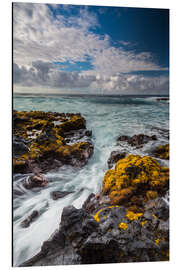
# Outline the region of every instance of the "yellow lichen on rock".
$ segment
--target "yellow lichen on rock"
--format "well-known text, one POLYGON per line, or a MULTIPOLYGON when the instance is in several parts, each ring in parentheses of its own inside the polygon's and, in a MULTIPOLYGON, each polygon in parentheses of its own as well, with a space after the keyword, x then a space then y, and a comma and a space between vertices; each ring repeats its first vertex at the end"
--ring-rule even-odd
POLYGON ((157 191, 154 191, 150 190, 146 192, 146 197, 149 201, 150 200, 154 199, 158 197, 158 195, 157 191))
MULTIPOLYGON (((76 130, 78 134, 80 129, 86 129, 85 120, 80 114, 69 114, 38 111, 29 111, 31 112, 23 111, 19 112, 17 111, 13 111, 13 135, 17 136, 16 140, 24 140, 24 144, 28 147, 26 152, 21 154, 21 152, 14 156, 14 159, 18 161, 27 161, 26 163, 31 171, 36 166, 42 166, 46 171, 46 163, 52 168, 56 166, 61 166, 61 164, 69 164, 75 166, 84 166, 93 152, 93 146, 88 142, 77 142, 75 143, 73 139, 72 142, 74 143, 68 144, 71 137, 71 133, 74 134, 76 130), (56 160, 56 162, 52 164, 53 160, 56 160), (27 164, 33 164, 32 166, 27 164)), ((19 163, 14 161, 14 165, 16 162, 16 168, 19 163)))
POLYGON ((114 206, 110 206, 102 208, 93 216, 96 221, 99 222, 100 222, 100 219, 99 214, 103 211, 109 208, 110 209, 114 207, 120 207, 117 205, 112 205, 114 206))
POLYGON ((165 144, 167 145, 162 145, 158 146, 156 150, 154 152, 155 156, 162 159, 168 160, 169 158, 169 144, 165 144))
POLYGON ((110 196, 111 202, 112 200, 114 204, 117 204, 126 200, 132 195, 135 189, 133 188, 135 187, 128 187, 130 188, 126 188, 119 190, 115 190, 109 193, 109 198, 110 196))
POLYGON ((144 214, 142 213, 135 213, 131 211, 127 211, 126 216, 126 217, 131 221, 139 219, 139 217, 140 217, 144 214))
POLYGON ((122 221, 119 225, 119 228, 125 230, 127 230, 128 226, 129 225, 123 222, 122 221))
POLYGON ((142 188, 148 190, 152 190, 151 195, 155 196, 156 192, 152 193, 154 190, 157 192, 167 185, 169 180, 169 168, 161 167, 159 163, 153 158, 149 156, 142 157, 138 155, 132 155, 132 154, 118 161, 115 167, 115 169, 107 171, 104 177, 102 193, 108 195, 113 203, 111 204, 116 204, 121 203, 125 200, 129 199, 133 194, 135 194, 138 189, 142 188))
POLYGON ((158 238, 156 239, 155 240, 155 244, 158 245, 159 245, 159 243, 160 239, 158 238))
POLYGON ((146 220, 141 222, 141 226, 144 227, 145 225, 146 223, 147 225, 147 221, 146 220))

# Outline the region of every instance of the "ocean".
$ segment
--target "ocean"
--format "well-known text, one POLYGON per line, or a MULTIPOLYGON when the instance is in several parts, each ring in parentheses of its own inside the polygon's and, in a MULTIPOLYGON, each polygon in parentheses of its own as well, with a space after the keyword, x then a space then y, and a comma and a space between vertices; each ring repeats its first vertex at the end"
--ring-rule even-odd
MULTIPOLYGON (((14 267, 35 255, 40 249, 43 242, 48 239, 59 225, 62 211, 65 206, 70 205, 80 208, 90 193, 97 193, 100 191, 104 175, 108 168, 107 161, 112 151, 119 150, 144 156, 149 154, 156 146, 170 142, 164 131, 169 130, 169 105, 168 101, 157 101, 157 97, 153 96, 78 96, 55 95, 15 94, 13 98, 13 110, 26 111, 37 110, 70 113, 81 113, 86 120, 86 125, 88 129, 92 130, 92 141, 94 145, 94 153, 85 167, 80 170, 76 170, 70 167, 66 166, 54 172, 48 172, 45 175, 49 182, 48 187, 37 192, 23 189, 24 193, 22 196, 15 196, 13 200, 13 251, 14 267), (149 142, 139 149, 135 149, 123 142, 117 146, 116 139, 121 135, 128 135, 130 136, 141 133, 148 135, 156 135, 159 140, 149 142), (38 210, 41 214, 38 219, 27 228, 21 228, 20 223, 31 214, 33 210, 38 210), (55 190, 68 191, 74 192, 65 197, 56 201, 52 200, 50 193, 55 190)), ((15 175, 13 179, 13 189, 21 188, 18 183, 27 175, 15 175)), ((168 167, 168 161, 158 160, 162 164, 168 167)))

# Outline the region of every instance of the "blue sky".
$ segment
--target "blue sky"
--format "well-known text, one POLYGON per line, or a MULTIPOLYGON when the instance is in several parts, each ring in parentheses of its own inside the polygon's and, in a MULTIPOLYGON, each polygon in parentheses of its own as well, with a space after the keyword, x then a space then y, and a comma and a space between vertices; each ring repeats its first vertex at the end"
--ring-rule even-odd
POLYGON ((13 35, 14 87, 15 91, 27 91, 34 92, 39 89, 43 92, 84 93, 93 94, 97 93, 112 94, 167 94, 169 90, 169 10, 165 9, 156 9, 88 6, 56 5, 21 3, 15 3, 13 7, 13 35))

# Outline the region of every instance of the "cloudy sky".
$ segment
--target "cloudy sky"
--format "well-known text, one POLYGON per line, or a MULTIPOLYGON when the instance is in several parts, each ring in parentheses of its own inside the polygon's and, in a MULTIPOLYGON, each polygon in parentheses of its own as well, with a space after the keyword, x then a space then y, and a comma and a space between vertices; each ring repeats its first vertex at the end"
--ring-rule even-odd
POLYGON ((169 12, 165 9, 124 8, 120 7, 106 7, 38 4, 24 3, 13 3, 13 88, 15 92, 51 93, 98 94, 168 94, 169 90, 169 12))

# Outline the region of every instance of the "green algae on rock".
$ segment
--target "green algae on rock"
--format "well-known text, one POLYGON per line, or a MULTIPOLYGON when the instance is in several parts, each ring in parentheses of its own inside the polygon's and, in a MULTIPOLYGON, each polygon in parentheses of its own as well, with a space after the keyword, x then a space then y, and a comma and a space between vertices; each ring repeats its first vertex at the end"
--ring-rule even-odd
POLYGON ((42 171, 47 171, 66 164, 78 167, 84 166, 93 153, 93 144, 85 139, 80 141, 75 139, 71 141, 68 134, 68 143, 66 139, 68 132, 72 131, 76 134, 81 131, 84 130, 82 137, 87 137, 90 132, 88 133, 86 129, 86 120, 79 114, 69 114, 38 111, 20 111, 22 112, 13 111, 13 134, 16 139, 16 149, 18 146, 17 141, 22 139, 25 144, 22 154, 16 155, 13 156, 13 169, 14 173, 21 173, 32 172, 34 167, 38 167, 42 169, 42 171))

